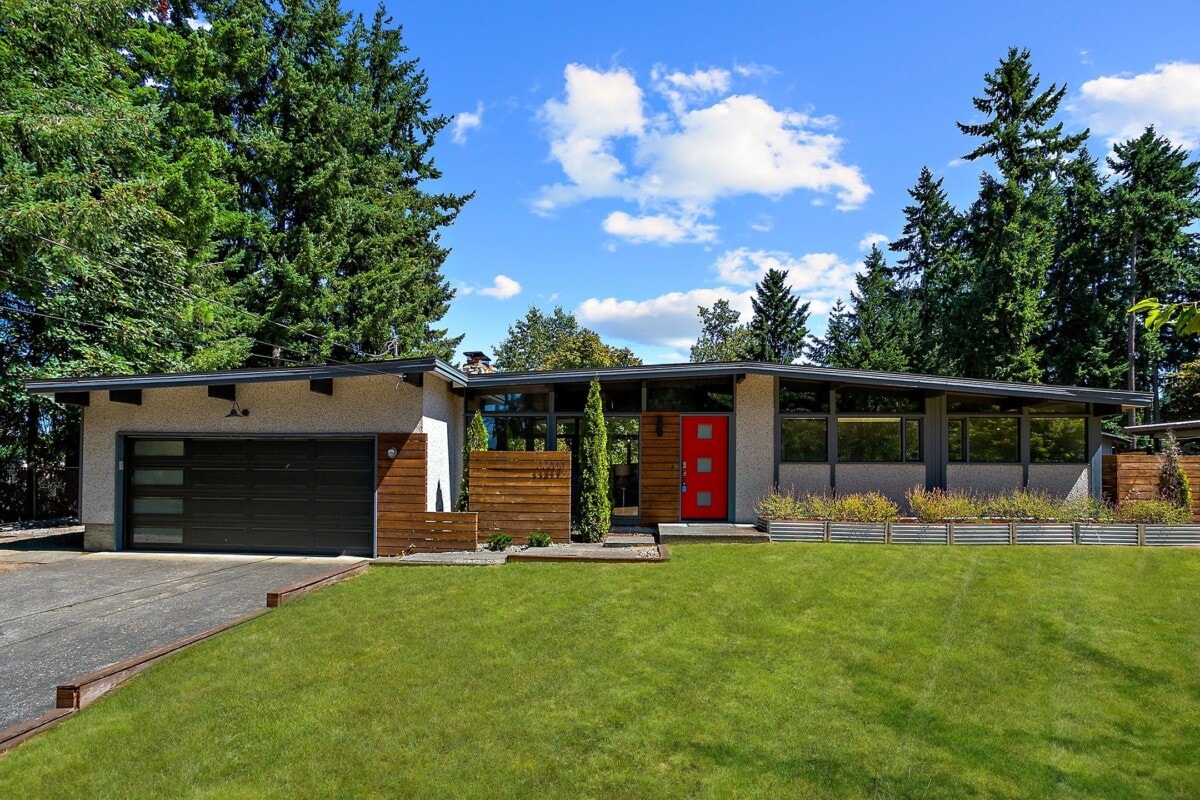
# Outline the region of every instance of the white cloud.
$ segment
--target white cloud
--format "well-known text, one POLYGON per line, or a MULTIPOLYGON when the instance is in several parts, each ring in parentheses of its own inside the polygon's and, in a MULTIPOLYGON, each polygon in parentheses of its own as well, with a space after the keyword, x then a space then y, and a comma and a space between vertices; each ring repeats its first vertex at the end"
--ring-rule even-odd
POLYGON ((753 250, 744 247, 722 253, 714 263, 712 269, 721 283, 742 286, 753 286, 771 269, 783 270, 788 274, 788 284, 805 301, 813 301, 812 310, 817 313, 839 296, 847 296, 855 284, 854 279, 861 265, 847 263, 834 253, 814 253, 793 257, 785 252, 753 250))
POLYGON ((206 20, 195 18, 186 18, 186 24, 193 30, 200 30, 209 31, 212 29, 212 25, 206 20))
POLYGON ((869 232, 862 238, 858 244, 859 250, 863 252, 869 251, 873 245, 884 245, 889 242, 889 237, 883 234, 875 232, 869 232))
POLYGON ((576 311, 579 321, 605 335, 651 346, 671 348, 675 352, 687 352, 700 332, 697 306, 711 307, 717 300, 725 300, 742 315, 741 320, 746 323, 752 316, 753 285, 771 268, 782 269, 788 273, 788 283, 802 301, 810 303, 810 312, 814 317, 827 314, 836 297, 848 297, 860 265, 847 263, 834 254, 818 253, 793 257, 786 253, 741 248, 723 254, 717 258, 712 268, 722 286, 667 293, 647 300, 624 300, 613 297, 586 299, 576 311))
POLYGON ((773 219, 771 215, 767 214, 762 214, 753 222, 749 223, 750 228, 758 232, 770 232, 773 228, 773 219))
POLYGON ((1122 141, 1137 137, 1150 125, 1177 145, 1191 149, 1200 144, 1200 64, 1180 61, 1155 65, 1154 71, 1133 75, 1104 76, 1082 83, 1079 97, 1069 106, 1093 131, 1112 141, 1122 141))
POLYGON ((461 112, 455 116, 453 123, 452 140, 457 144, 465 144, 467 139, 467 133, 472 130, 481 127, 484 108, 484 104, 480 100, 477 104, 475 112, 461 112))
POLYGON ((766 78, 780 74, 780 71, 774 67, 769 65, 761 65, 754 62, 750 62, 745 64, 735 64, 733 68, 735 73, 742 77, 766 78))
POLYGON ((661 244, 698 243, 707 243, 716 241, 719 228, 715 225, 701 223, 693 216, 676 218, 663 214, 632 217, 624 211, 614 211, 602 223, 603 231, 632 243, 656 243, 661 244))
MULTIPOLYGON (((540 114, 550 146, 550 156, 561 165, 567 181, 542 188, 533 208, 544 215, 571 203, 600 198, 635 202, 646 217, 666 215, 678 219, 711 215, 717 200, 751 193, 776 198, 800 189, 836 197, 838 209, 848 210, 861 206, 872 192, 858 167, 841 160, 843 141, 831 131, 837 118, 776 108, 753 94, 734 94, 712 101, 730 90, 733 75, 720 67, 686 73, 655 67, 651 74, 651 87, 666 98, 668 110, 647 117, 648 103, 632 72, 619 68, 603 71, 572 63, 565 69, 565 98, 547 101, 540 114)), ((734 69, 740 76, 754 71, 748 66, 734 69)), ((707 241, 693 236, 680 241, 707 241)))
POLYGON ((500 300, 507 300, 519 294, 522 290, 521 284, 515 280, 503 274, 499 274, 494 278, 491 286, 479 288, 460 282, 457 288, 458 293, 463 296, 474 294, 491 297, 500 300))
POLYGON ((603 335, 680 351, 688 350, 699 334, 700 328, 697 310, 699 306, 711 307, 717 300, 725 299, 748 320, 752 312, 750 300, 754 290, 740 292, 726 287, 694 289, 686 292, 671 292, 644 301, 620 300, 612 297, 602 299, 594 298, 585 300, 575 312, 580 323, 595 330, 603 335))

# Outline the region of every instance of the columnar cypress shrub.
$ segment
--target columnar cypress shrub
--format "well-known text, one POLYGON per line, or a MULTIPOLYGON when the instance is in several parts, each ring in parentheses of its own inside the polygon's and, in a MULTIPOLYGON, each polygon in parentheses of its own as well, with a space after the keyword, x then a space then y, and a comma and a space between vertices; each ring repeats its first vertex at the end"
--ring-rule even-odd
POLYGON ((456 511, 464 512, 469 510, 469 474, 470 452, 486 451, 488 447, 488 432, 480 413, 476 411, 467 429, 463 447, 462 468, 458 497, 455 506, 456 511))
POLYGON ((600 542, 610 529, 611 519, 610 474, 606 427, 603 412, 599 381, 593 377, 582 420, 580 440, 580 498, 579 529, 587 541, 600 542))
POLYGON ((1159 493, 1162 500, 1181 508, 1191 510, 1191 496, 1189 483, 1180 461, 1180 449, 1178 443, 1173 434, 1169 432, 1166 443, 1159 481, 1159 493))

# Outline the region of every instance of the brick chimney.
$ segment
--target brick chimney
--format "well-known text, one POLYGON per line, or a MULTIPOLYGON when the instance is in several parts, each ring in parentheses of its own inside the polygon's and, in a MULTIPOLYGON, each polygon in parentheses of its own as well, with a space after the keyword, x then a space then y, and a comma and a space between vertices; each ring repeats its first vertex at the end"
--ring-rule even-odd
POLYGON ((484 374, 496 372, 494 368, 491 364, 491 359, 483 351, 467 351, 462 354, 467 358, 462 370, 466 374, 484 374))

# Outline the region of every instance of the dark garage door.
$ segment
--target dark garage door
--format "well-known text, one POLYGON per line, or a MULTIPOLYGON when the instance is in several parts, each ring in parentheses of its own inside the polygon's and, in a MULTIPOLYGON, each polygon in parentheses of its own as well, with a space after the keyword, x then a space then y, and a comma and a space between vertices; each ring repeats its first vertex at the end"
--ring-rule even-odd
POLYGON ((143 550, 373 555, 374 442, 370 439, 287 439, 129 438, 126 447, 126 510, 124 536, 126 548, 143 550))

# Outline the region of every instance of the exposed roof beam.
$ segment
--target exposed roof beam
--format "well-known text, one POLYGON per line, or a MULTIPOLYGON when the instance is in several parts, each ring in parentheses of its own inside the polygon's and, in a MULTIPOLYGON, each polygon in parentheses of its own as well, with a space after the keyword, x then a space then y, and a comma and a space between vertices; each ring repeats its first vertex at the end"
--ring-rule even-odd
POLYGON ((142 389, 116 389, 109 391, 109 398, 110 402, 122 403, 141 406, 142 402, 142 389))
POLYGON ((220 399, 232 402, 236 402, 237 398, 237 384, 214 384, 207 387, 207 397, 220 399))
POLYGON ((328 396, 333 396, 333 378, 315 378, 309 380, 309 388, 311 392, 322 394, 328 396))

